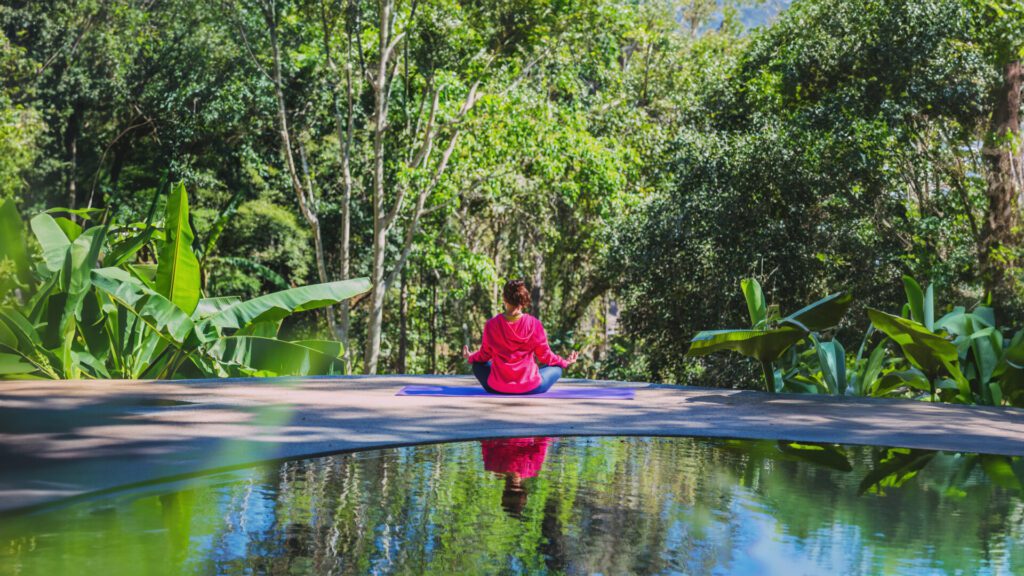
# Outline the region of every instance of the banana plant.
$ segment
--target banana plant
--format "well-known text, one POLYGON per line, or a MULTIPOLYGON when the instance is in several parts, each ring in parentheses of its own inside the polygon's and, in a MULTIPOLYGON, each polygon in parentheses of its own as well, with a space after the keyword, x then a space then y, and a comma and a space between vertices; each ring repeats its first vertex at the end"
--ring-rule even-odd
POLYGON ((369 280, 362 278, 290 289, 246 301, 233 298, 201 299, 191 315, 152 288, 118 267, 93 270, 93 280, 98 289, 137 322, 145 324, 156 341, 149 349, 145 374, 163 377, 180 375, 251 376, 327 374, 341 370, 341 344, 336 342, 310 340, 291 342, 278 339, 278 331, 282 320, 292 314, 335 304, 369 290, 369 280))
POLYGON ((1024 358, 1024 335, 1007 342, 1002 333, 995 325, 995 313, 991 308, 979 306, 968 312, 964 307, 956 307, 936 320, 934 290, 930 284, 924 291, 912 277, 904 276, 903 281, 907 300, 901 317, 870 309, 868 314, 873 326, 884 333, 899 346, 903 359, 910 366, 881 375, 876 388, 882 392, 903 388, 915 389, 928 392, 930 399, 1001 406, 1004 399, 1004 389, 1012 390, 1015 398, 1021 388, 1021 375, 1016 358, 1024 358))
MULTIPOLYGON (((774 364, 798 342, 838 324, 853 300, 850 295, 842 292, 829 295, 785 317, 781 317, 776 307, 768 307, 761 285, 754 278, 741 280, 741 290, 745 298, 751 324, 751 328, 705 331, 699 332, 691 341, 687 356, 698 357, 722 351, 733 351, 754 359, 760 364, 766 390, 770 392, 781 391, 784 385, 783 377, 777 372, 774 364)), ((824 366, 831 362, 836 367, 832 377, 837 388, 839 375, 843 374, 842 383, 845 388, 845 354, 837 341, 826 347, 819 347, 824 366), (839 365, 844 366, 840 372, 839 365)))
POLYGON ((910 387, 922 387, 922 383, 927 386, 933 400, 937 398, 936 390, 955 390, 959 399, 964 402, 970 402, 970 392, 968 383, 960 369, 957 348, 950 341, 926 328, 923 324, 874 309, 868 309, 869 319, 875 328, 884 333, 901 348, 904 357, 914 369, 900 375, 910 387))
POLYGON ((188 197, 181 183, 170 191, 162 225, 153 225, 151 221, 118 226, 108 223, 89 225, 96 211, 73 211, 85 223, 84 227, 54 211, 34 216, 30 224, 40 249, 32 256, 21 219, 10 202, 0 202, 0 284, 16 295, 0 302, 0 378, 165 378, 189 376, 254 376, 328 374, 342 371, 340 342, 308 340, 288 342, 278 337, 282 320, 295 313, 334 305, 370 289, 367 278, 293 288, 246 301, 231 297, 205 298, 201 292, 201 263, 193 251, 194 234, 189 224, 188 197))

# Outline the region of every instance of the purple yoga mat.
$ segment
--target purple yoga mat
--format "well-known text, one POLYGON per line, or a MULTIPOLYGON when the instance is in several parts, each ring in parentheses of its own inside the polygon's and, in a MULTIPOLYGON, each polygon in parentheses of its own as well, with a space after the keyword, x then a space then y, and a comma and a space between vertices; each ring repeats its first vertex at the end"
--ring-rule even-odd
POLYGON ((491 394, 479 387, 458 387, 413 385, 402 388, 396 396, 489 396, 501 398, 513 397, 571 399, 593 399, 630 400, 635 398, 635 390, 631 388, 591 388, 569 387, 556 388, 550 391, 540 394, 516 395, 491 394))

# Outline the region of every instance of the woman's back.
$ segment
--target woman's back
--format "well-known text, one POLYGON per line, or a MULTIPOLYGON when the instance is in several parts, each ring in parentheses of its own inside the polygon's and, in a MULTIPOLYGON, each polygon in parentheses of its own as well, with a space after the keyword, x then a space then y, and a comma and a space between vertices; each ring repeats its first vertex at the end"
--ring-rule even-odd
POLYGON ((480 350, 471 354, 467 345, 463 347, 463 355, 472 366, 474 374, 486 390, 493 393, 517 394, 542 393, 549 389, 560 377, 564 368, 576 361, 578 353, 574 351, 566 360, 551 351, 544 328, 538 319, 524 312, 529 306, 531 301, 529 291, 522 280, 511 280, 503 288, 503 301, 507 313, 497 315, 488 320, 485 326, 480 350), (539 362, 547 365, 541 370, 534 361, 535 354, 539 362))
POLYGON ((565 368, 566 361, 552 352, 548 344, 545 330, 538 319, 528 314, 522 314, 517 320, 511 321, 503 314, 498 314, 487 321, 484 330, 481 349, 469 358, 470 362, 492 362, 488 384, 497 391, 507 393, 523 393, 537 387, 541 381, 537 364, 534 360, 534 355, 543 364, 565 368))

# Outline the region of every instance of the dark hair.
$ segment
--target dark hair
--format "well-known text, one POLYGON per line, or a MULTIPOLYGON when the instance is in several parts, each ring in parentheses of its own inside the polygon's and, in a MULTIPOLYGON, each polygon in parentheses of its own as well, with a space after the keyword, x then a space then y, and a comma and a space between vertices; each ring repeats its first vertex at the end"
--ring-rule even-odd
POLYGON ((529 307, 531 302, 530 291, 526 288, 524 280, 511 280, 504 285, 503 294, 503 299, 510 304, 525 309, 529 307))
POLYGON ((501 500, 501 504, 504 511, 511 517, 517 519, 522 519, 524 510, 528 501, 528 494, 525 488, 522 484, 522 479, 517 477, 513 474, 506 474, 505 479, 505 484, 501 500))

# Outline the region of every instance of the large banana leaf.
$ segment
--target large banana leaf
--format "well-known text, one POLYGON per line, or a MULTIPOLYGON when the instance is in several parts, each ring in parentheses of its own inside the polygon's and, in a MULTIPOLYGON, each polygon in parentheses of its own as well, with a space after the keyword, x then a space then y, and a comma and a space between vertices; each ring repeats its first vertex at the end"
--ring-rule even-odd
POLYGON ((975 331, 970 338, 972 368, 981 386, 986 388, 1003 354, 1003 338, 1000 332, 994 328, 990 327, 975 331))
POLYGON ((819 362, 819 366, 824 380, 832 394, 845 395, 847 386, 845 350, 838 340, 823 342, 812 336, 819 362))
POLYGON ((82 300, 91 286, 91 273, 97 264, 104 241, 105 231, 103 227, 96 226, 88 229, 73 242, 70 249, 67 253, 63 273, 66 280, 66 288, 68 295, 68 301, 65 313, 65 321, 69 321, 71 316, 80 318, 80 308, 82 300))
POLYGON ((55 207, 45 211, 45 214, 66 214, 74 216, 86 221, 92 221, 106 210, 102 208, 81 208, 75 209, 63 207, 55 207))
POLYGON ((68 239, 73 243, 84 231, 82 226, 65 217, 57 217, 53 219, 64 232, 68 239))
POLYGON ((685 355, 692 357, 707 355, 715 352, 731 350, 764 363, 775 361, 792 345, 808 334, 802 330, 788 326, 770 330, 748 330, 744 329, 707 331, 700 332, 692 339, 690 348, 685 355))
POLYGON ((300 341, 295 341, 292 343, 316 350, 326 355, 336 358, 341 358, 344 352, 344 347, 342 343, 337 341, 319 340, 304 340, 300 341))
POLYGON ((117 268, 103 268, 92 271, 92 280, 95 286, 140 319, 153 330, 180 346, 194 336, 195 326, 190 318, 178 307, 158 293, 150 289, 141 281, 123 269, 117 268))
POLYGON ((296 288, 270 294, 247 301, 234 304, 214 314, 201 323, 203 332, 208 332, 207 327, 211 326, 220 329, 238 330, 259 322, 271 322, 277 324, 284 318, 294 313, 316 309, 336 304, 369 290, 371 286, 369 279, 364 277, 355 279, 296 288))
POLYGON ((130 259, 144 246, 152 240, 156 231, 156 227, 148 226, 142 230, 117 243, 113 248, 108 256, 104 260, 105 264, 112 267, 120 266, 130 259))
POLYGON ((132 273, 132 275, 144 283, 148 287, 156 292, 156 280, 157 266, 152 264, 125 264, 125 269, 132 273))
POLYGON ((66 253, 64 266, 61 275, 61 285, 64 291, 56 294, 50 300, 48 313, 50 317, 49 329, 59 326, 58 336, 60 343, 62 361, 68 378, 78 378, 81 364, 74 359, 72 349, 79 323, 82 319, 83 302, 91 287, 91 273, 97 262, 104 242, 105 228, 101 226, 95 226, 80 234, 72 243, 70 248, 66 253), (62 310, 58 306, 61 301, 63 305, 62 310), (62 312, 58 318, 57 312, 62 312))
POLYGON ((60 271, 65 262, 66 254, 72 244, 66 234, 51 216, 44 213, 36 216, 29 223, 42 248, 46 269, 55 273, 60 271))
POLYGON ((767 307, 765 298, 760 285, 756 279, 751 278, 741 280, 741 289, 745 298, 747 305, 752 327, 757 328, 763 328, 767 320, 767 307))
POLYGON ((106 317, 103 311, 102 293, 91 289, 83 300, 81 308, 81 318, 78 324, 78 329, 84 340, 89 353, 95 360, 102 363, 110 354, 112 346, 111 338, 106 329, 106 317))
POLYGON ((941 373, 945 372, 952 376, 960 387, 960 391, 970 397, 966 381, 959 367, 959 356, 955 345, 932 332, 920 323, 893 315, 874 309, 868 309, 868 315, 873 325, 898 344, 911 364, 925 372, 932 380, 936 379, 941 373))
POLYGON ((1000 387, 1000 395, 1010 400, 1011 405, 1024 406, 1024 329, 1017 332, 1005 349, 999 364, 993 374, 993 378, 1000 387))
POLYGON ((0 311, 0 344, 8 346, 13 350, 26 351, 42 346, 40 335, 34 326, 18 311, 9 307, 2 307, 0 311))
POLYGON ((931 284, 927 289, 927 291, 923 291, 917 281, 908 275, 903 275, 903 281, 909 307, 911 314, 911 319, 922 324, 930 331, 934 331, 934 290, 931 284))
POLYGON ((193 319, 203 319, 213 315, 231 306, 242 302, 241 298, 234 296, 228 296, 226 297, 218 297, 204 298, 199 301, 196 309, 193 314, 193 319))
POLYGON ((4 306, 0 311, 0 349, 11 353, 20 356, 24 362, 32 364, 42 370, 51 378, 61 378, 64 374, 58 358, 44 348, 41 337, 34 325, 17 310, 4 306))
POLYGON ((799 310, 780 320, 780 324, 789 324, 797 327, 807 332, 818 332, 836 326, 840 322, 852 303, 852 296, 848 293, 839 292, 828 296, 813 303, 799 310))
POLYGON ((165 224, 166 238, 159 251, 156 284, 157 292, 172 302, 188 315, 192 314, 196 307, 200 298, 201 276, 199 262, 192 249, 194 237, 189 221, 188 199, 183 184, 179 183, 171 192, 168 199, 165 224))
POLYGON ((343 364, 336 355, 326 354, 313 348, 296 343, 269 338, 244 336, 246 337, 229 337, 219 340, 210 350, 210 354, 229 367, 235 367, 240 374, 262 376, 300 376, 339 373, 343 372, 343 364))
POLYGON ((908 388, 929 392, 931 388, 930 380, 918 369, 912 368, 905 370, 888 372, 870 384, 867 395, 872 396, 886 396, 893 391, 908 388))
POLYGON ((14 269, 14 276, 9 283, 0 277, 0 294, 6 294, 14 288, 14 280, 26 287, 31 282, 31 270, 25 238, 25 229, 20 216, 12 200, 0 200, 0 260, 9 260, 14 269))
POLYGON ((0 378, 6 375, 21 374, 28 374, 36 371, 37 369, 34 365, 26 362, 21 356, 7 353, 0 353, 0 378))

